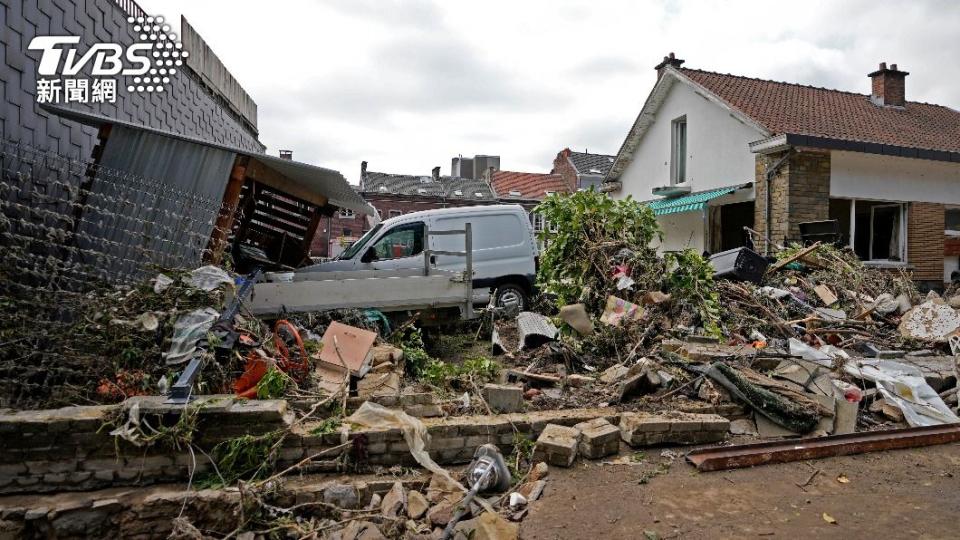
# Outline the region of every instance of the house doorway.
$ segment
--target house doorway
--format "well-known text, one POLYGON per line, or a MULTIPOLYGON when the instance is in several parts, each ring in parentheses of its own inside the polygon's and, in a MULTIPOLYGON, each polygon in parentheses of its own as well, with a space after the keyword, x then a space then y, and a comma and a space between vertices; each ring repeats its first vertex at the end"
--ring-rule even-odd
POLYGON ((755 204, 752 200, 747 202, 733 203, 711 208, 711 240, 710 245, 712 253, 733 249, 747 245, 747 235, 743 227, 754 228, 754 208, 755 204))

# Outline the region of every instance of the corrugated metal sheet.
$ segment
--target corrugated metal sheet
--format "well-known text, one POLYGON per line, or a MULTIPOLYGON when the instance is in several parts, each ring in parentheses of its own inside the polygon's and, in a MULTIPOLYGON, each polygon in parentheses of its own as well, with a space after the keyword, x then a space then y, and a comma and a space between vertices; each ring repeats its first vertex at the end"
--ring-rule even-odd
POLYGON ((113 125, 100 160, 101 168, 93 179, 85 199, 84 218, 79 222, 80 243, 99 243, 99 249, 107 254, 106 260, 115 274, 135 274, 148 263, 190 266, 199 264, 221 205, 223 195, 235 157, 234 153, 223 149, 200 145, 120 125, 113 125))
POLYGON ((647 203, 648 207, 652 209, 655 215, 662 215, 680 213, 701 210, 713 199, 735 192, 740 186, 733 186, 695 193, 675 198, 658 200, 647 203))
POLYGON ((96 127, 106 124, 129 127, 138 130, 188 142, 228 151, 236 154, 248 156, 262 162, 272 169, 328 198, 332 205, 352 210, 365 215, 376 216, 376 210, 363 199, 338 171, 237 148, 174 133, 129 123, 97 114, 53 105, 44 105, 43 108, 63 117, 96 127))

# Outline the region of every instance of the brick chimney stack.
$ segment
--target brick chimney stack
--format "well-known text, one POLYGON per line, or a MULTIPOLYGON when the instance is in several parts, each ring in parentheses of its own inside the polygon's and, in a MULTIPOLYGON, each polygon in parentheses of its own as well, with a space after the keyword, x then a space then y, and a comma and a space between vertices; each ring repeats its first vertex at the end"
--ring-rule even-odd
POLYGON ((655 66, 658 74, 658 81, 662 76, 664 69, 668 66, 672 66, 675 68, 680 68, 685 61, 685 60, 676 58, 675 53, 671 52, 666 56, 664 56, 663 61, 655 66))
POLYGON ((437 166, 432 169, 432 177, 433 181, 439 183, 440 181, 440 168, 441 167, 437 166))
POLYGON ((888 69, 886 62, 880 62, 879 69, 867 75, 872 79, 872 85, 871 100, 875 105, 884 106, 904 107, 906 102, 905 97, 905 77, 910 73, 898 70, 897 64, 891 64, 888 69))
POLYGON ((360 184, 361 188, 365 188, 365 181, 367 169, 368 164, 367 161, 362 161, 360 169, 360 184))

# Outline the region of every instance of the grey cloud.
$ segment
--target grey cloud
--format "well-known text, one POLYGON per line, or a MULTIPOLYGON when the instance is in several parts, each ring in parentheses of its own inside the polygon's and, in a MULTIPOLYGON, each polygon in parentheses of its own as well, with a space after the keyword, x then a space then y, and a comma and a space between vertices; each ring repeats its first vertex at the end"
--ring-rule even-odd
POLYGON ((267 96, 262 106, 293 121, 309 113, 341 119, 382 121, 392 113, 430 114, 454 111, 461 112, 481 109, 493 112, 534 112, 564 105, 570 98, 537 85, 523 84, 493 61, 481 57, 460 39, 450 34, 420 34, 394 38, 375 51, 366 66, 358 65, 349 69, 315 77, 300 90, 281 96, 267 96))
POLYGON ((635 61, 626 58, 613 56, 603 56, 578 65, 570 70, 571 75, 578 78, 603 78, 621 75, 632 75, 643 68, 635 61))
POLYGON ((323 5, 331 8, 343 14, 360 19, 366 22, 372 21, 384 24, 394 29, 398 27, 417 28, 426 28, 435 26, 442 20, 442 15, 438 9, 436 4, 428 0, 324 0, 323 5))

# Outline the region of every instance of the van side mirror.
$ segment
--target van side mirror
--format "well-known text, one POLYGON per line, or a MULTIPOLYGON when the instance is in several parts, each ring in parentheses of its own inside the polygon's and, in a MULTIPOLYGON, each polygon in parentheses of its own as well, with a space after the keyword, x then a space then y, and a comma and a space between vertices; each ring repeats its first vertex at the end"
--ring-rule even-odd
POLYGON ((369 263, 378 259, 376 251, 374 247, 369 247, 361 258, 361 263, 369 263))

